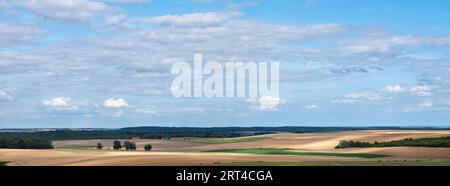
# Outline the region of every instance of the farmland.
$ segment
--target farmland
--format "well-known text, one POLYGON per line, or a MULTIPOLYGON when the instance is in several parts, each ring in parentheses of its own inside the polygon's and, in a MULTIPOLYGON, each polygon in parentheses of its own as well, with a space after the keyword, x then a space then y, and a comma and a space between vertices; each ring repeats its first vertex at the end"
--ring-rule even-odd
MULTIPOLYGON (((348 165, 352 166, 363 165, 373 166, 406 165, 418 166, 423 165, 450 165, 450 148, 432 147, 385 147, 351 148, 335 149, 341 140, 349 140, 365 142, 386 142, 396 140, 426 138, 433 138, 450 136, 450 130, 353 130, 351 131, 342 131, 295 133, 280 132, 276 133, 232 138, 205 138, 195 137, 189 138, 183 137, 167 139, 135 139, 131 140, 136 144, 137 151, 113 150, 113 139, 105 139, 57 140, 53 142, 54 149, 0 149, 0 162, 7 162, 8 166, 58 165, 75 166, 102 166, 117 165, 121 166, 156 165, 173 166, 182 165, 231 165, 244 166, 248 165, 269 166, 315 166, 319 165, 330 166, 348 165), (143 151, 146 144, 154 146, 150 152, 143 151), (99 142, 105 147, 101 150, 95 149, 99 142)), ((122 142, 129 139, 118 139, 122 142)))

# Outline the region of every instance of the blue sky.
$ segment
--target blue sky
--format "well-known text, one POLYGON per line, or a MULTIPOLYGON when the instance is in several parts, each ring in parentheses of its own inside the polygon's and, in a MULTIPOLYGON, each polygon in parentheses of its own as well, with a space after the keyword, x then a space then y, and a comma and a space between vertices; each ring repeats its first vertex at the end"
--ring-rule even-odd
POLYGON ((117 127, 151 125, 172 126, 393 126, 450 126, 450 21, 450 1, 403 1, 375 0, 371 1, 329 0, 282 1, 184 0, 26 0, 20 1, 0 0, 0 128, 49 127, 117 127), (192 62, 194 53, 201 53, 206 61, 280 61, 280 96, 276 99, 280 105, 271 109, 260 109, 265 100, 238 98, 173 98, 170 92, 171 81, 175 78, 170 72, 171 64, 179 61, 192 62))

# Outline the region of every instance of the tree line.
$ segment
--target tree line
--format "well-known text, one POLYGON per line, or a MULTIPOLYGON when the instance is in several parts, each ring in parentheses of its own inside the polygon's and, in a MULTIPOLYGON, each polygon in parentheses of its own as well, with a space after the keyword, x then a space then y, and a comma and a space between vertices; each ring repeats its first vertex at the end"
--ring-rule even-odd
POLYGON ((0 132, 0 138, 27 138, 51 140, 71 140, 94 139, 130 139, 133 137, 138 137, 142 139, 157 139, 187 137, 218 138, 225 138, 249 136, 256 135, 269 134, 279 132, 308 133, 309 132, 329 132, 340 131, 363 130, 376 130, 399 129, 407 130, 418 129, 425 130, 429 129, 438 130, 443 130, 445 129, 427 128, 411 128, 389 127, 296 127, 292 126, 280 127, 156 127, 149 126, 145 127, 134 127, 118 129, 110 129, 87 131, 82 130, 78 131, 67 129, 59 129, 55 131, 29 132, 0 132))
POLYGON ((54 148, 51 141, 47 140, 39 139, 31 139, 25 138, 21 139, 17 138, 7 138, 5 139, 0 139, 0 148, 20 149, 52 149, 54 148))
POLYGON ((450 148, 450 136, 445 136, 447 137, 427 138, 417 138, 419 139, 406 138, 402 140, 396 140, 384 142, 378 142, 376 141, 372 143, 368 142, 355 141, 347 140, 343 140, 335 147, 336 149, 345 148, 357 148, 378 147, 403 147, 401 146, 408 147, 441 147, 450 148))
POLYGON ((168 132, 160 131, 125 131, 119 130, 97 131, 79 131, 61 130, 56 131, 32 132, 0 132, 0 139, 9 138, 24 138, 35 139, 52 140, 50 141, 59 140, 72 140, 95 139, 130 139, 134 137, 138 137, 141 139, 167 139, 179 137, 208 137, 221 138, 238 137, 256 135, 263 134, 267 134, 267 132, 253 132, 245 133, 241 132, 223 131, 166 131, 168 132))

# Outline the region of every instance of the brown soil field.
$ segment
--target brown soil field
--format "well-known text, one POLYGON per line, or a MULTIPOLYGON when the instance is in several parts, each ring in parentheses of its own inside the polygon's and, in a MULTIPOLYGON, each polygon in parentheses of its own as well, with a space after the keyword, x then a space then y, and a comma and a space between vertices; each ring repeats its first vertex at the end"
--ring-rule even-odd
POLYGON ((135 141, 139 150, 133 152, 108 150, 108 146, 112 149, 112 140, 78 140, 54 141, 55 150, 34 150, 0 149, 0 161, 7 161, 9 166, 59 165, 107 166, 112 165, 126 166, 153 165, 166 165, 170 166, 183 165, 218 165, 236 162, 287 162, 328 161, 369 161, 392 160, 450 160, 450 148, 401 147, 379 148, 366 148, 334 149, 340 140, 377 141, 387 141, 408 138, 417 138, 450 136, 450 131, 444 130, 365 130, 357 131, 293 134, 295 133, 283 133, 264 135, 266 139, 256 141, 216 144, 210 144, 186 142, 181 139, 175 140, 149 140, 143 139, 135 141), (284 148, 295 149, 300 152, 367 153, 390 155, 386 157, 373 159, 350 157, 293 155, 266 155, 222 153, 206 153, 200 151, 219 149, 245 149, 248 148, 284 148), (153 148, 151 152, 146 152, 142 150, 145 144, 152 144, 153 148), (95 150, 96 143, 101 143, 106 147, 102 150, 95 150))

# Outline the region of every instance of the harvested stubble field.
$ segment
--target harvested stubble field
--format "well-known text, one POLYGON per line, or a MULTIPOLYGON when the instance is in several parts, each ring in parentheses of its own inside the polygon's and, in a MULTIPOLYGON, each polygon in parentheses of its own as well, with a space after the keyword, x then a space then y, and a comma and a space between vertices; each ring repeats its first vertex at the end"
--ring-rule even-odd
POLYGON ((34 150, 0 149, 0 162, 8 162, 7 166, 20 165, 81 165, 98 166, 121 165, 125 166, 152 165, 166 165, 170 166, 183 165, 307 165, 444 165, 450 165, 450 148, 404 147, 374 148, 360 148, 334 149, 340 140, 355 140, 368 142, 398 140, 406 138, 426 138, 450 136, 450 131, 444 130, 363 130, 359 131, 308 133, 299 134, 291 133, 282 133, 240 138, 224 139, 181 138, 168 140, 149 140, 143 139, 134 141, 137 145, 137 151, 112 151, 112 140, 78 140, 54 141, 55 150, 34 150), (152 152, 143 152, 144 144, 153 144, 152 152), (101 143, 106 147, 102 150, 95 150, 96 143, 101 143))

